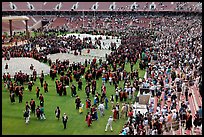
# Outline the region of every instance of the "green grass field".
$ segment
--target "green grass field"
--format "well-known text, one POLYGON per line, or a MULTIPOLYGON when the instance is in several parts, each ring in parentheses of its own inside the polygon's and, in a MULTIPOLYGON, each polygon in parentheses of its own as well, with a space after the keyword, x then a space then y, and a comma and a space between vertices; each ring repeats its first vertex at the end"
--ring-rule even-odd
MULTIPOLYGON (((16 135, 20 134, 25 135, 45 135, 49 134, 54 135, 97 135, 118 135, 124 124, 127 119, 120 119, 113 123, 113 132, 109 131, 105 132, 105 128, 108 119, 111 114, 112 116, 111 105, 109 101, 109 109, 105 111, 105 117, 100 117, 99 111, 98 114, 99 118, 98 121, 93 121, 91 127, 88 127, 85 121, 85 116, 89 110, 86 109, 84 105, 84 111, 81 115, 75 108, 75 97, 71 97, 70 88, 67 88, 67 96, 60 96, 56 93, 55 86, 55 82, 51 80, 50 76, 46 76, 45 79, 49 85, 48 88, 49 92, 44 94, 43 88, 39 88, 41 89, 40 93, 42 93, 45 99, 44 108, 46 116, 46 120, 39 120, 31 114, 30 122, 27 126, 23 116, 23 112, 25 108, 25 103, 26 101, 30 102, 31 97, 36 101, 36 105, 39 105, 39 101, 36 97, 35 90, 37 85, 40 87, 40 82, 38 78, 35 84, 31 93, 30 91, 24 90, 23 103, 18 103, 18 97, 15 98, 16 102, 17 103, 11 104, 9 96, 9 91, 3 87, 3 80, 2 83, 2 135, 16 135), (54 112, 57 106, 59 106, 61 110, 61 114, 66 113, 69 118, 67 124, 67 129, 64 130, 63 127, 62 120, 57 120, 54 112)), ((86 79, 82 78, 83 82, 83 91, 77 91, 77 93, 81 99, 85 106, 85 102, 86 96, 84 90, 85 84, 85 80, 86 79)), ((114 86, 110 86, 108 82, 106 85, 107 89, 107 93, 108 99, 114 92, 114 86)), ((102 81, 101 78, 97 81, 97 87, 96 91, 100 92, 101 85, 102 81)), ((139 77, 144 77, 145 71, 139 69, 139 77)), ((129 63, 125 67, 126 70, 130 72, 129 63)), ((138 63, 134 65, 134 69, 139 68, 138 63)), ((123 82, 120 82, 120 86, 122 86, 123 82)), ((92 104, 93 102, 93 97, 91 96, 92 104)), ((77 86, 75 80, 73 83, 77 86)), ((27 84, 24 88, 27 89, 27 84)), ((134 101, 133 99, 128 101, 134 101)))

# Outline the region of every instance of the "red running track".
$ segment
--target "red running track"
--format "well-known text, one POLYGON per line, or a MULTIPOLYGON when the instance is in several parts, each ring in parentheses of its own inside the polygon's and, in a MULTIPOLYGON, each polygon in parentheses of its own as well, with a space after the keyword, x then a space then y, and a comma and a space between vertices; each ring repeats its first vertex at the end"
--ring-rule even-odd
POLYGON ((194 84, 192 87, 191 87, 196 99, 196 101, 198 105, 198 106, 202 106, 202 99, 198 90, 194 84))

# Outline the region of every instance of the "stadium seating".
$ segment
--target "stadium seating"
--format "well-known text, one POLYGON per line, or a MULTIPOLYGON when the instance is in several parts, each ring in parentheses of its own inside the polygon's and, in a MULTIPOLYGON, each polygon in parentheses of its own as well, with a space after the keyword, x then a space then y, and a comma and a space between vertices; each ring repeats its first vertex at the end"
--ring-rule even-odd
POLYGON ((66 18, 62 17, 58 17, 57 19, 53 21, 52 26, 53 27, 61 26, 67 23, 66 18))
POLYGON ((7 22, 2 22, 2 32, 6 32, 9 31, 9 23, 7 22))

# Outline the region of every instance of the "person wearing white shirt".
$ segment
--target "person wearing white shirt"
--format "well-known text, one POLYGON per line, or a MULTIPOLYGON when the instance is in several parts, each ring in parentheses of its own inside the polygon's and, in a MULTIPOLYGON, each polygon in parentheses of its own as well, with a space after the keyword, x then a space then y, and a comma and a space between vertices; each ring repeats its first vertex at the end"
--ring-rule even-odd
POLYGON ((148 132, 148 119, 145 117, 143 122, 144 128, 147 134, 148 132))
POLYGON ((136 89, 133 85, 132 90, 132 96, 134 100, 135 97, 135 93, 136 89))
POLYGON ((126 90, 126 91, 129 95, 128 96, 129 99, 131 99, 131 88, 129 86, 126 90))
POLYGON ((129 133, 130 129, 129 130, 129 126, 127 126, 123 129, 126 130, 127 133, 129 133))
POLYGON ((149 111, 151 114, 154 110, 154 104, 152 102, 149 107, 149 111))
POLYGON ((162 116, 160 116, 159 121, 163 123, 164 121, 164 117, 162 116))
POLYGON ((112 77, 109 77, 109 82, 111 86, 112 83, 112 77))
POLYGON ((153 129, 151 135, 157 135, 157 130, 155 129, 153 129))
POLYGON ((157 106, 158 113, 160 113, 160 108, 161 107, 157 106))
POLYGON ((111 132, 113 131, 112 125, 113 119, 111 115, 108 120, 108 122, 105 129, 105 133, 107 131, 109 126, 110 126, 111 132))
POLYGON ((119 94, 119 92, 116 88, 115 95, 116 102, 118 102, 119 94))
POLYGON ((163 115, 166 115, 167 111, 167 109, 165 105, 164 108, 163 107, 161 111, 163 115))
POLYGON ((186 87, 185 81, 183 81, 182 86, 182 93, 184 94, 186 87))
POLYGON ((177 117, 177 115, 175 111, 174 111, 172 116, 172 120, 175 121, 177 117))
POLYGON ((180 79, 177 77, 175 79, 175 83, 179 82, 180 79))
POLYGON ((103 103, 102 101, 98 107, 99 112, 100 110, 100 115, 101 117, 104 116, 104 110, 105 108, 103 103))
POLYGON ((120 72, 121 78, 121 82, 123 79, 123 72, 120 72))

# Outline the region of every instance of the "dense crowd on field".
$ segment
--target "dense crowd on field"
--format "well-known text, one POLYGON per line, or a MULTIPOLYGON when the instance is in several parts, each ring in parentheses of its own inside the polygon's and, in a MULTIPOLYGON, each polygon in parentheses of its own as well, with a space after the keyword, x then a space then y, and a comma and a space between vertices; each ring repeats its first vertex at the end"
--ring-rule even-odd
MULTIPOLYGON (((113 117, 113 121, 123 118, 129 117, 120 133, 122 135, 152 135, 163 134, 172 130, 178 131, 179 126, 185 125, 185 130, 191 130, 192 126, 196 127, 201 125, 202 117, 202 109, 200 105, 198 111, 193 115, 190 108, 192 95, 191 87, 195 86, 199 92, 200 96, 202 96, 202 41, 202 19, 198 16, 183 16, 163 17, 154 17, 152 22, 150 28, 140 27, 133 29, 121 37, 121 44, 118 48, 113 50, 110 55, 107 56, 105 61, 95 59, 91 60, 86 60, 85 63, 69 63, 69 59, 65 60, 50 60, 46 55, 62 52, 66 53, 70 50, 74 50, 76 56, 84 48, 94 48, 102 43, 94 43, 88 38, 81 39, 71 36, 66 38, 53 35, 46 35, 28 39, 25 45, 9 47, 2 47, 2 56, 5 60, 11 57, 31 57, 43 62, 48 62, 50 66, 50 76, 56 84, 56 91, 60 96, 67 95, 66 90, 66 86, 70 86, 72 96, 76 96, 76 109, 80 109, 81 105, 80 97, 77 96, 77 91, 84 89, 87 97, 86 108, 90 108, 90 113, 87 114, 86 118, 88 126, 91 126, 92 121, 98 119, 97 112, 97 108, 102 116, 105 110, 108 102, 112 102, 113 117), (128 103, 129 100, 135 99, 135 92, 141 87, 148 88, 151 95, 154 100, 147 103, 147 113, 143 114, 139 112, 133 115, 134 108, 132 103, 128 103), (146 70, 148 75, 144 78, 140 78, 137 70, 132 67, 138 62, 141 69, 146 70), (106 83, 115 86, 115 91, 110 98, 106 96, 106 83), (101 93, 96 92, 96 81, 102 78, 101 93), (86 80, 86 86, 82 88, 82 75, 86 80), (131 68, 129 73, 125 69, 126 64, 131 68), (77 81, 78 85, 72 84, 73 79, 77 81), (122 101, 128 102, 121 105, 117 103, 122 101), (89 99, 91 95, 94 96, 94 101, 89 99), (123 87, 118 86, 120 82, 123 82, 123 87), (56 79, 58 73, 60 78, 56 79), (41 48, 38 51, 37 47, 41 48)), ((33 75, 30 76, 21 72, 16 72, 13 83, 10 78, 9 74, 4 74, 3 79, 8 84, 7 87, 10 91, 12 99, 15 92, 18 97, 23 91, 24 82, 28 82, 29 90, 32 90, 33 83, 31 82, 36 80, 36 73, 33 69, 33 75)), ((48 93, 49 85, 45 80, 43 72, 40 76, 41 87, 44 87, 44 91, 48 93)), ((122 18, 128 21, 130 18, 122 18)))

